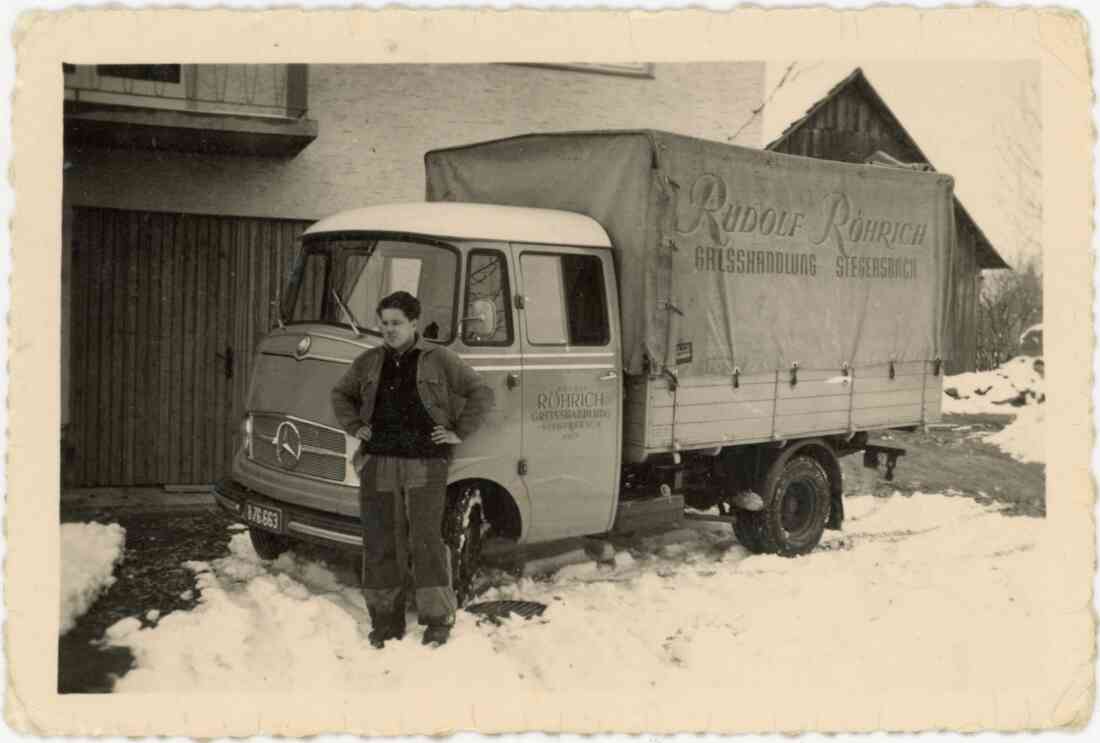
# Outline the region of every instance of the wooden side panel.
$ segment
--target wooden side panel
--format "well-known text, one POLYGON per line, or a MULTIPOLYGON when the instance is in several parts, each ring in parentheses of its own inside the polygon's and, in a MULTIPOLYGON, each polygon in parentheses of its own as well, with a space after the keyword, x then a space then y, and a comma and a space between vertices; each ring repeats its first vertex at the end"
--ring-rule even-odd
POLYGON ((736 388, 727 379, 688 380, 672 392, 664 379, 648 379, 648 407, 643 413, 636 408, 640 393, 632 390, 627 407, 632 436, 637 436, 640 423, 644 419, 646 452, 651 453, 677 448, 686 449, 750 443, 920 423, 935 403, 927 400, 943 381, 925 380, 925 362, 896 363, 892 379, 888 365, 853 370, 846 376, 842 370, 798 370, 797 383, 792 386, 790 371, 741 378, 741 384, 736 388))
POLYGON ((888 366, 869 367, 857 371, 853 385, 853 399, 852 426, 857 430, 894 425, 909 425, 922 422, 923 408, 925 362, 914 362, 895 365, 894 376, 891 380, 888 366))
POLYGON ((935 375, 930 371, 925 380, 925 387, 923 399, 925 422, 930 423, 940 421, 942 414, 943 388, 943 374, 935 375))
POLYGON ((848 424, 851 392, 850 378, 838 370, 798 370, 796 383, 791 385, 792 375, 787 370, 778 375, 776 414, 774 432, 775 438, 788 438, 847 429, 848 424))
POLYGON ((75 452, 62 477, 67 486, 134 485, 211 482, 224 474, 231 460, 253 349, 272 321, 271 306, 297 238, 309 223, 300 222, 76 208, 73 227, 72 420, 69 437, 75 452), (232 350, 233 364, 227 363, 227 350, 232 350))

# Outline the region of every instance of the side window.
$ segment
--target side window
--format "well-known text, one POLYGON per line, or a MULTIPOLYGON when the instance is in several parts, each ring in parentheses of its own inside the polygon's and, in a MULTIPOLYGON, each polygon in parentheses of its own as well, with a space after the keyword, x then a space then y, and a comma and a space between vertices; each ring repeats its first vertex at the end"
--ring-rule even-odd
POLYGON ((561 264, 560 256, 526 253, 521 256, 521 267, 525 300, 525 312, 528 341, 533 344, 550 344, 563 345, 567 343, 561 264))
POLYGON ((561 259, 564 288, 568 309, 566 315, 568 320, 570 344, 583 346, 602 346, 610 342, 610 333, 602 263, 598 257, 587 255, 563 255, 561 259))
POLYGON ((528 253, 521 256, 521 264, 526 300, 527 340, 533 344, 588 346, 603 346, 610 342, 610 331, 602 264, 597 256, 569 254, 557 255, 528 253))
POLYGON ((494 250, 473 250, 468 258, 466 291, 463 318, 463 340, 467 346, 510 346, 513 341, 512 319, 507 267, 504 254, 494 250), (493 305, 494 322, 490 332, 484 321, 472 319, 485 317, 485 302, 493 305))

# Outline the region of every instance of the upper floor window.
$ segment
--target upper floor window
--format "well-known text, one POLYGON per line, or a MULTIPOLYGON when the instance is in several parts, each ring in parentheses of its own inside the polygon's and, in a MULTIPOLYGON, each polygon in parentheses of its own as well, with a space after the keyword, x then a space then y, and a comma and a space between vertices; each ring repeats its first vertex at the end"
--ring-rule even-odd
POLYGON ((167 83, 180 83, 182 78, 181 64, 160 64, 158 65, 96 65, 96 71, 98 75, 102 76, 167 83))

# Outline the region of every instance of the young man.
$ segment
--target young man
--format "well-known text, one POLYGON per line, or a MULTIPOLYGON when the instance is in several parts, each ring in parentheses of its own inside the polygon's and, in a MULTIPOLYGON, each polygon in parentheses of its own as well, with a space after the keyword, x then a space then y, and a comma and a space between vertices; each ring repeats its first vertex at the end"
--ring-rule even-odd
POLYGON ((441 645, 447 641, 457 606, 452 584, 450 553, 441 536, 451 449, 477 430, 493 402, 493 391, 451 350, 423 340, 417 330, 421 303, 408 292, 398 291, 382 299, 377 309, 385 345, 367 350, 357 358, 332 391, 332 403, 337 419, 348 433, 361 439, 356 461, 366 456, 360 472, 360 504, 363 534, 363 590, 371 620, 370 643, 380 649, 388 639, 400 639, 405 633, 405 587, 410 554, 419 622, 426 625, 423 644, 441 645))

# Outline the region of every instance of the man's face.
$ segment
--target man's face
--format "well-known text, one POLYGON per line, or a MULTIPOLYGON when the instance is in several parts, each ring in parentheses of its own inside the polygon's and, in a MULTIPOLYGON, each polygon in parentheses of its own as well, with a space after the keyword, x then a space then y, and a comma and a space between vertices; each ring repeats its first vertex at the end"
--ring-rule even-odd
POLYGON ((385 343, 392 348, 399 349, 406 347, 413 341, 417 328, 417 321, 409 319, 401 309, 387 308, 380 313, 380 324, 385 343))

